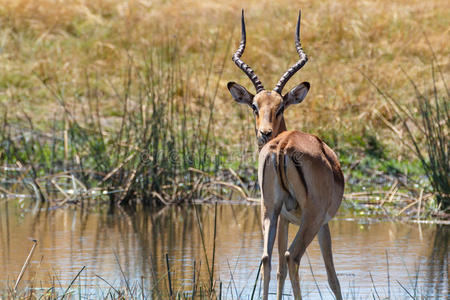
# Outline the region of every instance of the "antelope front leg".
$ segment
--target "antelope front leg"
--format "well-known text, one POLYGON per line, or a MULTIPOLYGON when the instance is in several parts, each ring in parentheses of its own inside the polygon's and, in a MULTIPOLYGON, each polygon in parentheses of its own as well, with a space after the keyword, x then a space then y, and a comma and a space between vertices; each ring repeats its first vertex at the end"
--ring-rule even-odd
POLYGON ((262 265, 263 289, 263 298, 264 300, 268 299, 269 285, 270 281, 271 263, 272 254, 276 233, 278 218, 278 214, 275 213, 275 211, 267 211, 267 208, 262 204, 262 221, 263 225, 264 245, 262 260, 262 265))
POLYGON ((319 231, 318 236, 320 247, 324 261, 327 273, 328 281, 331 288, 337 300, 342 300, 342 296, 339 282, 336 273, 333 261, 332 253, 331 234, 330 236, 329 224, 324 224, 319 231))
POLYGON ((283 292, 285 280, 287 275, 287 264, 285 256, 285 253, 287 249, 288 235, 288 228, 289 224, 287 220, 280 214, 279 219, 279 223, 277 229, 278 243, 279 263, 277 275, 277 300, 281 300, 283 292))

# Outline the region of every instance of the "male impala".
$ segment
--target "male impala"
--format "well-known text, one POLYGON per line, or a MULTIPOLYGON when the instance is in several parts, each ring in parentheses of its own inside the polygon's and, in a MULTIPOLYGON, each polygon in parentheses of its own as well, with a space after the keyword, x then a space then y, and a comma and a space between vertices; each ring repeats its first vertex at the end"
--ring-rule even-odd
POLYGON ((256 121, 256 133, 259 149, 259 160, 258 177, 262 195, 261 200, 264 246, 262 260, 263 266, 262 271, 264 283, 263 299, 268 299, 272 252, 276 235, 278 235, 279 266, 277 276, 277 299, 281 299, 288 268, 295 299, 301 299, 298 271, 300 261, 308 246, 317 234, 325 264, 330 286, 337 299, 342 299, 340 287, 333 264, 331 238, 328 223, 336 213, 341 203, 344 189, 344 179, 337 156, 323 141, 316 136, 297 131, 287 131, 283 114, 288 105, 301 103, 310 89, 310 85, 307 81, 300 84, 282 96, 283 88, 287 82, 308 60, 302 49, 299 38, 301 13, 299 12, 295 38, 295 45, 300 58, 281 78, 273 91, 267 91, 251 68, 240 59, 245 49, 246 39, 244 14, 242 10, 242 34, 240 46, 233 56, 233 61, 249 77, 256 89, 256 95, 252 94, 239 84, 232 82, 228 82, 228 88, 235 101, 249 105, 253 110, 256 121), (289 223, 299 225, 299 229, 288 250, 287 249, 289 223))

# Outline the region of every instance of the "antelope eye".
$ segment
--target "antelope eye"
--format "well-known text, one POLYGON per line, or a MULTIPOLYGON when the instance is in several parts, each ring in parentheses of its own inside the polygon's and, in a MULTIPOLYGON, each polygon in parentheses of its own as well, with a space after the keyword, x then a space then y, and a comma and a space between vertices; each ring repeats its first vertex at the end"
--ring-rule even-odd
POLYGON ((283 105, 279 107, 276 112, 276 117, 279 117, 284 111, 284 107, 283 105))
POLYGON ((255 114, 258 114, 258 108, 255 106, 257 105, 251 104, 251 107, 255 114))

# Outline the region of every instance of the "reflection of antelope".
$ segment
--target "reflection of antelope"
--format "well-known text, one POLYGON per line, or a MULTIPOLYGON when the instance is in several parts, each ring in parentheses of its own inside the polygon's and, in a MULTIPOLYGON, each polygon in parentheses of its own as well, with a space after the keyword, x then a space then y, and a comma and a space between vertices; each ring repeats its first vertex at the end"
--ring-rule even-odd
POLYGON ((307 57, 302 49, 299 36, 300 26, 300 11, 296 28, 295 45, 300 58, 281 78, 273 91, 267 91, 249 66, 240 59, 245 49, 246 39, 244 16, 242 11, 242 36, 240 46, 233 56, 233 61, 250 78, 256 89, 256 95, 252 94, 239 84, 232 82, 228 82, 228 88, 235 101, 249 105, 253 110, 256 121, 256 134, 260 151, 258 176, 262 194, 261 200, 264 247, 262 259, 264 284, 264 299, 268 299, 272 252, 276 234, 278 238, 279 261, 277 295, 278 300, 282 298, 282 292, 288 268, 295 299, 301 299, 298 271, 300 261, 307 247, 317 234, 325 263, 329 284, 337 299, 342 299, 339 282, 337 278, 333 262, 331 240, 328 222, 336 213, 341 203, 344 189, 344 179, 337 156, 325 143, 316 136, 297 131, 287 131, 283 114, 288 105, 302 103, 311 85, 307 82, 300 83, 282 97, 281 92, 287 82, 307 61, 307 57), (291 245, 287 248, 289 222, 299 225, 299 229, 291 245))

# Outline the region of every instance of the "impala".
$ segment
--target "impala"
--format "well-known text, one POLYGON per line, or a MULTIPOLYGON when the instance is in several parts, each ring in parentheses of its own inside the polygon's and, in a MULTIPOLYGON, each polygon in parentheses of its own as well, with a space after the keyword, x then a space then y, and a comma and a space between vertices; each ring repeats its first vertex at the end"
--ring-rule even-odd
POLYGON ((300 25, 301 11, 299 13, 295 37, 295 45, 300 58, 280 79, 273 91, 265 90, 261 82, 250 67, 240 59, 245 49, 246 39, 244 12, 242 11, 241 25, 242 29, 240 46, 232 58, 236 65, 249 77, 256 89, 255 96, 236 82, 228 82, 228 89, 236 102, 249 105, 253 111, 256 123, 255 127, 259 151, 258 179, 261 190, 261 212, 264 241, 262 260, 263 288, 263 299, 268 299, 272 252, 276 235, 278 236, 279 265, 277 275, 277 299, 281 299, 284 285, 288 269, 295 299, 301 299, 298 270, 301 258, 312 240, 317 234, 330 286, 337 299, 342 299, 340 287, 333 263, 331 237, 328 222, 336 213, 341 203, 344 189, 344 179, 337 156, 328 145, 316 136, 298 131, 287 131, 283 113, 290 105, 302 102, 311 87, 307 81, 298 85, 282 96, 283 88, 291 77, 306 64, 307 58, 300 44, 300 25), (287 250, 289 223, 297 224, 299 228, 293 241, 287 250))

